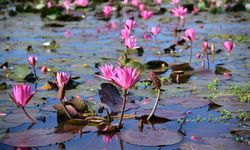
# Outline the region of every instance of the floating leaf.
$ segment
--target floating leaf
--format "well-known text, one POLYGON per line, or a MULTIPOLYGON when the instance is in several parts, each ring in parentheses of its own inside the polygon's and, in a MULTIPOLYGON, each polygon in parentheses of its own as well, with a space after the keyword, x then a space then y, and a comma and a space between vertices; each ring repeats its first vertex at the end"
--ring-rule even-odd
POLYGON ((121 139, 128 143, 143 146, 160 146, 177 144, 183 140, 183 136, 176 132, 165 129, 156 129, 158 130, 150 129, 145 129, 147 130, 143 130, 143 132, 135 130, 127 130, 123 132, 120 133, 120 135, 121 139))
MULTIPOLYGON (((27 118, 27 116, 22 112, 18 111, 17 113, 13 113, 8 115, 4 117, 3 116, 3 120, 9 123, 29 123, 31 122, 29 118, 27 118)), ((34 117, 33 118, 41 119, 45 116, 44 115, 38 112, 29 112, 29 110, 27 110, 30 116, 34 117)))
POLYGON ((26 76, 30 74, 31 72, 27 65, 19 65, 15 67, 13 73, 11 75, 11 79, 14 79, 20 81, 24 80, 26 76))
POLYGON ((186 71, 190 71, 194 69, 188 64, 190 63, 182 63, 180 64, 171 64, 169 65, 170 69, 172 69, 174 71, 181 70, 186 71))
POLYGON ((165 97, 167 98, 162 98, 162 99, 159 103, 162 105, 172 105, 179 104, 183 106, 184 108, 188 108, 190 109, 203 107, 208 105, 209 103, 209 101, 205 99, 196 97, 188 96, 190 97, 177 97, 169 98, 165 97))
POLYGON ((143 66, 150 71, 152 71, 158 73, 163 73, 167 71, 168 69, 168 65, 165 61, 157 60, 152 60, 154 61, 150 61, 144 64, 143 66))
MULTIPOLYGON (((117 88, 113 85, 109 83, 102 83, 101 86, 101 90, 99 90, 100 99, 102 103, 106 104, 113 112, 120 112, 122 108, 122 98, 117 88)), ((125 110, 133 109, 138 107, 138 105, 131 103, 127 101, 126 107, 125 110)))
POLYGON ((169 23, 171 20, 171 18, 167 17, 163 17, 159 19, 160 22, 164 24, 169 23))
POLYGON ((232 132, 230 133, 238 136, 244 136, 249 137, 250 133, 250 129, 244 128, 234 128, 233 130, 232 128, 230 132, 232 132))
POLYGON ((220 65, 216 65, 215 75, 216 74, 224 75, 226 73, 230 73, 231 75, 231 71, 230 70, 225 68, 220 65))
POLYGON ((189 78, 190 80, 191 75, 187 74, 183 71, 179 70, 180 71, 173 71, 170 76, 172 83, 176 83, 180 84, 188 82, 189 78))
MULTIPOLYGON (((169 120, 181 119, 186 117, 187 115, 186 113, 180 112, 177 111, 164 109, 165 110, 161 109, 157 109, 154 114, 155 116, 165 118, 169 120)), ((136 112, 136 116, 140 118, 143 117, 148 116, 150 114, 151 110, 152 109, 147 109, 145 110, 136 112)))
POLYGON ((32 147, 45 146, 58 143, 62 143, 73 138, 73 134, 69 133, 55 133, 55 129, 34 129, 30 130, 27 130, 22 132, 16 133, 12 133, 8 134, 3 137, 1 142, 2 142, 5 144, 17 147, 32 147))
POLYGON ((137 68, 139 70, 143 70, 143 66, 142 65, 138 60, 131 58, 121 57, 120 59, 119 57, 119 62, 121 65, 122 66, 129 66, 133 68, 137 68))

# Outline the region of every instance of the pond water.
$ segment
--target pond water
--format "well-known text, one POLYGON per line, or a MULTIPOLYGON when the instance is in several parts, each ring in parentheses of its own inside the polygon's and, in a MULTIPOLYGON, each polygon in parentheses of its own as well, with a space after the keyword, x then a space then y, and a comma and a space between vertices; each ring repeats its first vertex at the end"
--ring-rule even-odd
MULTIPOLYGON (((193 44, 193 54, 201 51, 201 44, 205 39, 215 44, 216 50, 223 49, 223 51, 215 54, 214 61, 210 63, 210 69, 212 73, 199 72, 183 84, 170 83, 166 82, 162 88, 161 102, 157 109, 164 110, 172 110, 183 113, 189 112, 181 129, 182 133, 177 132, 182 118, 154 125, 155 130, 166 129, 179 134, 184 138, 176 144, 165 146, 143 146, 133 143, 128 139, 121 138, 120 132, 108 139, 108 135, 100 134, 92 129, 81 135, 74 131, 73 137, 62 143, 32 148, 37 149, 55 149, 59 148, 72 149, 182 149, 204 149, 215 148, 220 149, 236 139, 235 135, 231 134, 231 130, 235 128, 241 128, 249 131, 249 123, 241 123, 235 116, 228 120, 220 121, 223 109, 234 112, 241 110, 247 111, 250 107, 249 103, 240 103, 237 97, 231 95, 230 88, 234 86, 249 87, 250 70, 249 66, 250 58, 249 34, 250 12, 226 13, 213 15, 206 12, 201 12, 196 15, 188 14, 185 23, 185 28, 195 28, 195 40, 193 44), (196 100, 185 106, 186 102, 170 100, 176 97, 198 97, 205 101, 211 100, 222 105, 222 108, 213 109, 207 104, 196 106, 196 100), (232 61, 230 61, 223 47, 224 39, 217 36, 224 35, 234 35, 235 46, 232 52, 232 61), (218 75, 214 73, 218 64, 220 64, 231 71, 232 76, 218 75), (209 89, 207 84, 212 84, 216 78, 220 81, 215 84, 216 90, 209 89), (247 39, 243 42, 236 38, 241 35, 247 39), (195 144, 204 144, 208 147, 203 147, 195 144), (221 97, 221 93, 230 96, 221 97), (226 140, 224 144, 217 141, 226 140), (217 94, 218 98, 210 98, 217 94), (232 104, 231 99, 236 100, 232 104), (231 100, 226 101, 227 97, 231 100)), ((53 74, 49 73, 45 75, 40 72, 41 65, 45 65, 53 71, 60 70, 71 72, 72 77, 81 77, 75 80, 79 83, 76 88, 66 91, 67 100, 79 94, 85 100, 94 102, 101 106, 100 98, 98 91, 103 80, 97 78, 93 75, 99 71, 95 64, 118 64, 117 60, 122 54, 124 48, 120 38, 120 31, 125 20, 131 16, 135 16, 137 24, 132 34, 137 37, 137 45, 143 47, 144 51, 142 56, 133 55, 132 57, 138 60, 143 64, 153 60, 160 60, 172 64, 187 63, 189 58, 189 48, 181 53, 182 46, 177 46, 176 57, 165 54, 159 56, 157 46, 153 37, 148 41, 141 37, 145 30, 149 31, 152 26, 160 25, 161 31, 157 38, 161 49, 169 47, 173 42, 172 30, 177 20, 167 12, 161 15, 155 15, 147 21, 138 18, 138 12, 134 11, 127 14, 125 10, 134 9, 129 7, 122 10, 122 17, 117 18, 113 16, 109 22, 115 21, 118 25, 117 29, 105 29, 105 21, 97 20, 93 12, 87 10, 85 19, 81 21, 71 22, 41 20, 40 14, 30 13, 19 13, 15 16, 0 21, 0 63, 8 62, 10 70, 21 64, 27 64, 27 58, 32 54, 38 57, 37 70, 39 78, 32 86, 32 90, 36 87, 40 88, 52 78, 53 74), (46 48, 41 44, 55 40, 58 46, 53 50, 46 48), (158 20, 164 17, 171 18, 170 22, 164 23, 158 20), (49 27, 45 25, 55 23, 62 25, 62 27, 49 27), (25 50, 30 44, 32 47, 32 51, 25 50)), ((8 133, 16 133, 30 129, 51 128, 57 128, 59 132, 66 132, 59 129, 61 124, 57 117, 57 113, 47 106, 52 106, 59 102, 56 98, 56 90, 47 91, 43 89, 38 92, 27 106, 28 112, 45 116, 45 122, 40 118, 37 124, 31 127, 29 121, 21 121, 17 118, 16 122, 6 121, 8 116, 22 113, 9 98, 8 93, 12 91, 10 87, 4 90, 0 90, 0 112, 8 115, 1 118, 1 138, 8 133)), ((156 97, 156 91, 150 86, 144 86, 141 82, 136 88, 129 90, 131 96, 136 96, 133 102, 137 104, 138 108, 129 110, 124 114, 131 114, 152 108, 156 97), (143 104, 146 98, 151 100, 149 104, 143 104)), ((131 130, 139 132, 137 119, 125 119, 121 134, 131 130)), ((5 70, 1 69, 0 83, 14 84, 18 81, 3 77, 5 70)), ((241 142, 234 143, 241 145, 237 148, 244 149, 250 148, 246 141, 249 141, 249 135, 241 142)), ((201 68, 201 60, 197 60, 194 55, 191 67, 197 69, 201 68)), ((159 76, 169 79, 172 69, 168 70, 159 76)), ((0 142, 0 149, 13 149, 13 147, 0 142)), ((152 130, 152 126, 144 123, 144 130, 152 130)), ((140 81, 147 80, 147 73, 143 73, 140 81)), ((161 6, 169 9, 172 5, 166 4, 161 6)), ((226 147, 226 149, 233 149, 238 147, 226 147)), ((111 123, 118 123, 117 119, 111 123)), ((172 139, 171 135, 165 137, 172 139)), ((157 134, 161 137, 161 131, 157 134)), ((10 120, 16 117, 11 116, 10 120)))

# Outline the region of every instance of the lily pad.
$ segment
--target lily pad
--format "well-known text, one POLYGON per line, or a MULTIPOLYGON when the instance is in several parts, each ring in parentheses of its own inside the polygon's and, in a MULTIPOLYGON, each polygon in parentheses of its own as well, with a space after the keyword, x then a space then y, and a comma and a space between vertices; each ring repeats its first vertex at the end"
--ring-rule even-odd
POLYGON ((238 136, 244 136, 249 137, 250 135, 250 129, 244 128, 234 128, 233 130, 232 128, 230 132, 232 132, 230 133, 238 136))
POLYGON ((229 69, 225 68, 220 65, 216 65, 215 75, 216 74, 222 75, 226 73, 230 73, 231 75, 231 71, 229 69))
POLYGON ((208 100, 201 98, 189 96, 190 97, 181 97, 165 98, 161 98, 164 99, 159 102, 162 105, 174 105, 178 104, 182 105, 182 107, 190 109, 203 107, 208 105, 209 104, 209 100, 208 100))
POLYGON ((144 64, 143 66, 148 70, 158 73, 163 73, 167 71, 168 69, 168 65, 165 61, 157 60, 154 60, 150 61, 144 64))
POLYGON ((27 130, 22 132, 16 133, 12 133, 8 134, 3 137, 1 142, 2 142, 5 144, 17 147, 31 147, 46 146, 52 144, 61 143, 71 139, 72 137, 73 139, 73 134, 69 133, 55 133, 55 129, 35 129, 31 130, 27 130))
MULTIPOLYGON (((165 118, 169 120, 181 119, 186 117, 187 115, 186 113, 182 113, 177 111, 171 110, 161 109, 157 109, 154 114, 155 116, 165 118)), ((147 109, 142 111, 136 112, 136 116, 140 118, 146 116, 148 116, 149 113, 150 115, 151 109, 147 109)))
POLYGON ((172 69, 174 71, 181 70, 186 71, 190 71, 194 69, 188 64, 190 63, 182 63, 180 64, 171 64, 169 65, 170 69, 172 69))
POLYGON ((24 80, 26 76, 30 74, 31 72, 27 65, 19 65, 15 67, 13 72, 10 77, 12 78, 10 79, 16 79, 14 80, 20 81, 24 80))
POLYGON ((120 135, 121 139, 128 143, 143 146, 160 146, 177 144, 183 140, 183 136, 176 132, 165 129, 159 129, 155 130, 151 129, 147 129, 143 131, 143 132, 135 130, 127 130, 123 132, 120 133, 120 135))
MULTIPOLYGON (((122 101, 123 101, 121 96, 117 88, 113 85, 109 83, 102 83, 101 86, 101 90, 99 90, 100 99, 102 103, 106 104, 113 112, 120 112, 122 108, 122 101)), ((126 107, 125 109, 126 111, 130 109, 134 109, 138 107, 139 106, 134 103, 131 103, 127 101, 126 107)))
MULTIPOLYGON (((32 121, 22 112, 17 113, 19 112, 11 114, 10 114, 4 117, 3 118, 4 121, 10 123, 29 123, 32 121)), ((36 117, 36 119, 40 119, 44 117, 46 115, 41 114, 43 113, 35 112, 29 112, 29 110, 26 111, 30 114, 28 115, 32 116, 35 120, 36 117)))

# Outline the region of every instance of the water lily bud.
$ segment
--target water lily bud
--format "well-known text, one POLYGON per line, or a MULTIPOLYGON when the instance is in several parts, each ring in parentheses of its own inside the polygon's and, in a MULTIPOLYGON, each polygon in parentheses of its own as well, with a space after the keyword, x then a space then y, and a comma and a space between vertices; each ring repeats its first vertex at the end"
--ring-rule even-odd
POLYGON ((150 72, 149 75, 150 79, 151 79, 154 86, 158 89, 160 89, 162 85, 161 86, 161 82, 159 76, 154 73, 155 72, 150 72))
POLYGON ((33 56, 29 56, 28 61, 31 66, 34 67, 36 66, 37 58, 38 57, 33 56))
POLYGON ((41 68, 41 72, 44 74, 46 74, 48 70, 48 69, 44 64, 41 68))

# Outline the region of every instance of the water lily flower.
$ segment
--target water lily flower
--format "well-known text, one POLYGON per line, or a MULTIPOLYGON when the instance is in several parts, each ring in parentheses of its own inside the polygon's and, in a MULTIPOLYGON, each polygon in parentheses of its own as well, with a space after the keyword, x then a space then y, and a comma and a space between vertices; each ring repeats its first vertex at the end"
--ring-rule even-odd
POLYGON ((147 40, 151 40, 151 34, 148 32, 144 32, 142 36, 143 39, 147 40))
POLYGON ((109 81, 111 81, 112 77, 111 79, 112 76, 115 72, 115 70, 112 64, 110 65, 105 64, 105 65, 99 67, 100 70, 102 74, 102 76, 97 76, 99 77, 109 81))
POLYGON ((129 0, 123 0, 123 4, 126 5, 127 5, 129 0))
POLYGON ((38 60, 36 56, 29 56, 28 59, 29 64, 34 68, 36 65, 37 60, 38 60))
POLYGON ((47 3, 47 8, 50 9, 53 5, 51 1, 49 0, 47 3))
POLYGON ((125 46, 130 49, 134 49, 137 48, 136 45, 136 40, 137 40, 135 36, 131 36, 125 39, 125 46))
POLYGON ((141 0, 132 0, 131 2, 132 6, 138 7, 141 2, 139 1, 141 0))
POLYGON ((118 26, 116 22, 114 21, 112 21, 111 25, 113 30, 117 30, 118 26))
POLYGON ((194 40, 194 36, 195 38, 194 33, 195 35, 195 30, 191 28, 190 29, 186 29, 185 32, 185 37, 182 37, 185 39, 189 41, 189 42, 193 42, 194 40))
POLYGON ((157 36, 160 32, 160 26, 158 25, 151 28, 151 33, 155 36, 157 36))
POLYGON ((56 75, 57 85, 59 88, 63 86, 63 85, 67 85, 71 77, 71 75, 68 76, 66 72, 57 72, 56 75))
POLYGON ((201 55, 200 54, 198 51, 196 54, 196 59, 199 60, 201 55))
POLYGON ((162 3, 162 0, 155 0, 155 3, 159 5, 162 3))
POLYGON ((74 3, 76 6, 86 7, 88 5, 89 1, 87 0, 75 0, 74 3))
POLYGON ((106 5, 105 7, 104 5, 103 12, 105 16, 105 17, 109 17, 112 13, 112 7, 110 5, 106 5))
POLYGON ((112 75, 111 78, 114 83, 118 86, 125 90, 126 90, 134 86, 134 85, 139 79, 139 77, 141 73, 141 71, 138 71, 137 73, 137 68, 133 69, 131 68, 133 67, 128 67, 120 68, 122 67, 117 67, 115 74, 112 75))
POLYGON ((227 52, 227 53, 231 53, 232 50, 234 46, 234 43, 232 41, 228 40, 224 42, 224 47, 227 52))
POLYGON ((179 4, 181 0, 171 0, 171 4, 176 5, 178 5, 179 4))
POLYGON ((202 44, 202 52, 206 52, 206 51, 208 47, 208 42, 207 41, 203 41, 202 44))
POLYGON ((184 19, 185 16, 187 12, 187 8, 185 8, 181 6, 171 9, 171 13, 172 12, 174 16, 181 18, 179 19, 184 19))
POLYGON ((136 22, 135 21, 134 19, 127 19, 125 23, 125 24, 130 30, 134 27, 136 22))
POLYGON ((140 5, 139 3, 139 10, 141 11, 145 10, 145 5, 141 3, 140 5))
POLYGON ((111 24, 108 22, 106 22, 105 25, 105 30, 108 31, 111 29, 111 24))
POLYGON ((67 12, 68 12, 68 11, 70 8, 70 2, 71 4, 70 0, 64 0, 64 6, 67 12))
POLYGON ((68 38, 70 38, 72 36, 71 31, 72 30, 67 30, 64 32, 64 36, 68 38))
POLYGON ((152 17, 152 13, 153 15, 152 11, 143 10, 143 12, 142 10, 140 14, 143 19, 147 20, 152 17))
POLYGON ((46 74, 48 70, 48 69, 44 64, 41 68, 41 72, 44 74, 46 74))
POLYGON ((30 89, 30 85, 21 84, 19 85, 14 85, 13 88, 11 95, 10 93, 9 95, 11 99, 15 102, 15 104, 21 107, 27 117, 34 123, 36 122, 26 111, 24 107, 25 107, 32 98, 37 91, 35 91, 31 93, 30 89))
POLYGON ((192 15, 194 15, 198 13, 199 12, 199 8, 195 6, 194 7, 192 13, 192 15))
POLYGON ((130 35, 131 31, 127 26, 123 26, 126 27, 120 31, 120 37, 122 40, 127 39, 130 35))

